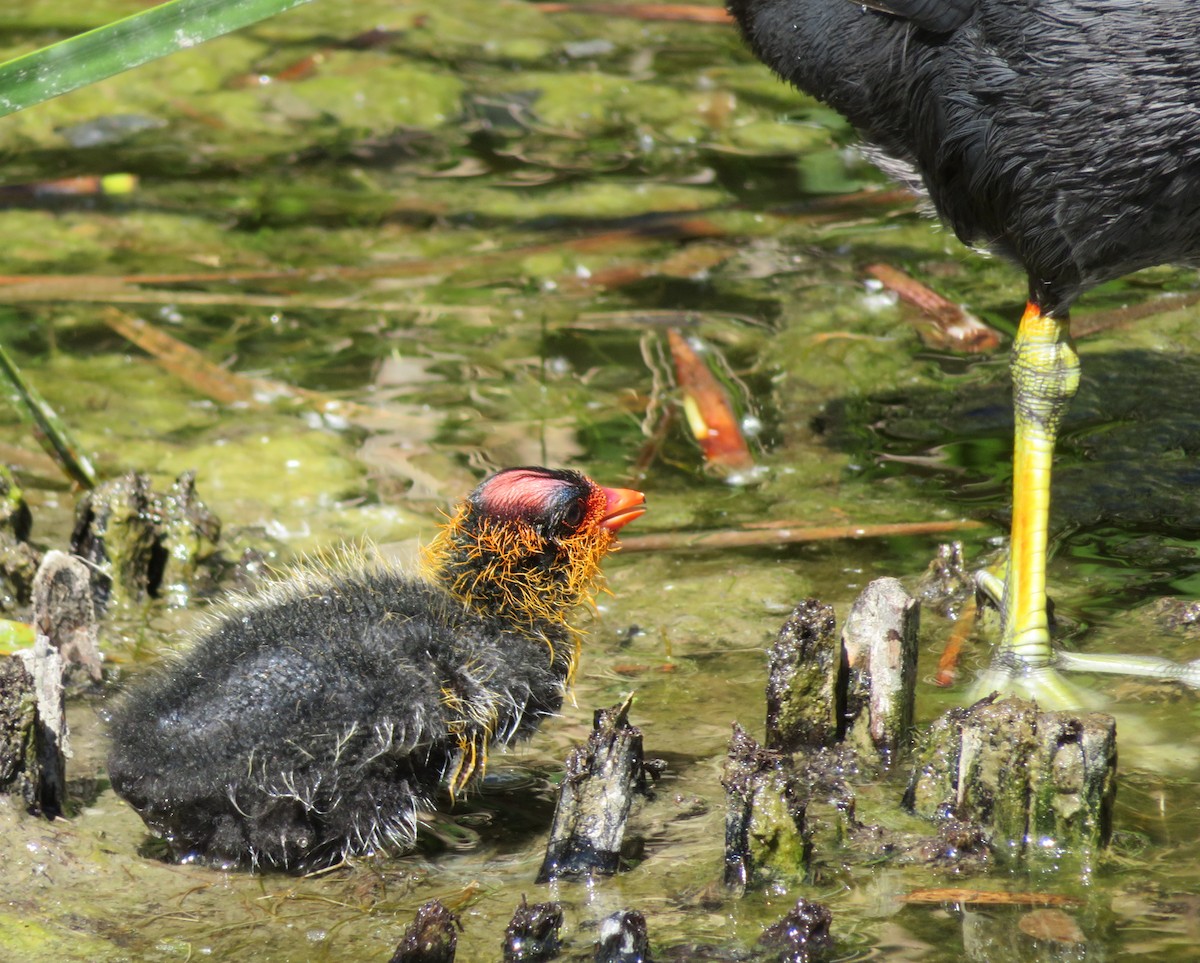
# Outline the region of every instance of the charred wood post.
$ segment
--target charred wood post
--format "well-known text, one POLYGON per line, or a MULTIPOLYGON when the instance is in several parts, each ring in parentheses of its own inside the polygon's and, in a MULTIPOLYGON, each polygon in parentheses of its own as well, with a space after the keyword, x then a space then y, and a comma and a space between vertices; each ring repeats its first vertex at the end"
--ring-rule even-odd
POLYGON ((394 954, 389 963, 455 963, 458 933, 461 929, 461 923, 457 916, 435 899, 418 909, 413 923, 409 925, 394 954))
POLYGON ((29 602, 32 583, 42 554, 27 542, 32 524, 32 516, 24 497, 11 472, 6 466, 0 465, 0 610, 7 612, 29 602))
POLYGON ((616 912, 601 921, 594 958, 595 963, 652 963, 646 923, 643 913, 631 910, 616 912))
POLYGON ((761 746, 740 726, 735 723, 723 780, 727 796, 725 863, 725 885, 740 889, 765 882, 775 877, 792 878, 807 868, 811 846, 806 831, 806 789, 787 756, 761 746))
POLYGON ((68 661, 84 665, 93 681, 98 681, 101 675, 96 622, 92 604, 89 569, 79 560, 61 552, 51 551, 46 554, 35 577, 32 589, 33 612, 31 620, 35 630, 35 645, 19 654, 32 681, 36 710, 32 731, 37 763, 36 770, 26 770, 34 780, 32 801, 27 797, 31 810, 50 816, 61 815, 65 801, 65 759, 71 755, 65 710, 64 671, 68 661))
POLYGON ((164 550, 164 563, 160 576, 159 595, 164 597, 171 605, 186 605, 190 598, 199 566, 216 548, 220 538, 221 522, 199 498, 195 483, 196 471, 187 471, 180 475, 162 498, 162 546, 164 550))
MULTIPOLYGON (((30 728, 24 735, 33 749, 32 755, 24 753, 26 761, 36 757, 36 767, 26 766, 25 772, 32 781, 32 787, 22 787, 31 812, 51 817, 61 815, 65 801, 65 760, 70 754, 63 685, 63 663, 59 653, 39 631, 33 648, 20 651, 15 657, 21 660, 27 675, 35 709, 30 728)), ((25 684, 24 680, 10 675, 10 679, 21 689, 25 684)))
POLYGON ((73 551, 93 566, 93 591, 96 608, 103 611, 111 605, 136 604, 167 592, 177 602, 186 600, 189 582, 198 561, 214 547, 221 525, 196 496, 193 473, 184 473, 165 497, 155 492, 147 475, 132 472, 97 486, 79 501, 71 543, 73 551))
POLYGON ((1075 714, 1066 712, 1041 713, 1038 720, 1038 741, 1031 781, 1030 835, 1035 846, 1042 847, 1046 841, 1053 840, 1056 845, 1087 854, 1108 845, 1112 834, 1112 816, 1116 790, 1117 748, 1115 719, 1104 713, 1075 714))
POLYGON ((836 624, 832 607, 809 598, 797 606, 785 622, 770 652, 767 691, 766 745, 769 749, 789 753, 803 749, 833 745, 841 736, 845 702, 845 683, 840 643, 835 632, 836 624))
POLYGON ((990 697, 968 708, 951 710, 933 726, 920 749, 903 803, 910 811, 934 820, 953 819, 982 827, 989 835, 993 852, 1003 859, 1035 858, 1042 855, 1058 860, 1068 851, 1086 859, 1109 842, 1116 783, 1116 728, 1112 717, 1099 713, 1040 712, 1034 703, 1017 699, 998 701, 990 697))
POLYGON ((0 666, 0 790, 20 793, 31 812, 52 816, 61 814, 65 801, 65 760, 70 754, 64 695, 64 668, 69 661, 85 666, 92 680, 99 680, 101 674, 96 622, 92 605, 89 570, 81 561, 56 550, 46 554, 32 583, 32 622, 35 634, 34 646, 14 655, 0 666))
POLYGON ((823 904, 801 898, 787 915, 766 929, 758 941, 759 956, 755 958, 772 963, 819 963, 830 958, 834 949, 834 942, 829 931, 833 914, 823 904))
POLYGON ((90 563, 95 574, 93 585, 96 608, 102 611, 123 600, 136 603, 156 593, 165 558, 161 545, 161 510, 147 475, 131 472, 123 477, 106 482, 84 495, 77 506, 75 527, 71 539, 72 551, 90 563))
POLYGON ((593 731, 586 744, 573 750, 568 758, 545 857, 536 882, 598 874, 611 875, 618 870, 627 817, 636 793, 647 791, 641 731, 627 722, 632 699, 627 699, 622 705, 596 712, 593 731))
POLYGON ((15 655, 0 659, 0 792, 21 796, 27 808, 35 812, 40 810, 41 790, 41 765, 39 751, 39 721, 34 680, 22 657, 15 655))
POLYGON ((98 644, 98 628, 90 587, 91 571, 81 560, 64 552, 52 550, 45 554, 34 581, 32 591, 33 623, 37 634, 48 639, 52 647, 58 651, 65 665, 82 666, 93 683, 102 678, 102 659, 98 644))
POLYGON ((561 946, 560 932, 563 922, 563 907, 557 902, 538 903, 530 906, 523 895, 521 901, 506 929, 503 950, 503 963, 542 963, 558 956, 561 946))
POLYGON ((907 594, 897 579, 882 578, 872 581, 853 604, 842 632, 842 642, 848 667, 847 690, 845 701, 849 731, 847 742, 861 753, 875 756, 887 766, 909 747, 911 741, 917 676, 918 635, 920 618, 920 604, 907 594))
POLYGON ((852 837, 857 847, 902 861, 977 864, 997 857, 1012 860, 1078 857, 1085 862, 1110 839, 1116 763, 1115 722, 1103 714, 1042 713, 1031 702, 990 700, 946 713, 925 735, 903 802, 907 809, 936 822, 936 835, 925 837, 860 822, 855 815, 855 792, 847 780, 852 773, 893 765, 910 747, 915 686, 919 606, 894 579, 874 581, 853 605, 841 641, 835 638, 832 610, 813 599, 800 604, 788 619, 772 649, 767 690, 767 750, 760 749, 742 730, 736 728, 727 765, 726 883, 741 887, 807 871, 813 839, 832 827, 834 846, 852 837), (835 812, 830 820, 822 815, 831 802, 835 812))

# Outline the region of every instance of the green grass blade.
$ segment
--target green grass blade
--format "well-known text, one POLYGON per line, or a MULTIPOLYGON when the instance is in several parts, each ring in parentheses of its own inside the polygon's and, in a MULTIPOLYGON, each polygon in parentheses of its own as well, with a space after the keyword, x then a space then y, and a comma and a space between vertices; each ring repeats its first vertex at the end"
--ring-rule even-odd
POLYGON ((172 0, 154 8, 0 64, 0 116, 12 113, 180 50, 188 48, 301 5, 310 0, 172 0))
POLYGON ((89 490, 97 485, 94 470, 64 424, 51 407, 24 377, 5 350, 0 346, 0 390, 8 396, 10 402, 23 421, 31 428, 38 441, 70 478, 89 490))

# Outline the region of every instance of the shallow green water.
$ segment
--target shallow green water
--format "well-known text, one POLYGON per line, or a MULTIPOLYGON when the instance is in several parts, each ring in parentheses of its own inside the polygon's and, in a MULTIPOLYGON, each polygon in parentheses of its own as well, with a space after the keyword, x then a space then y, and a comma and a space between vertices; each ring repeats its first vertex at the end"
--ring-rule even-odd
MULTIPOLYGON (((921 347, 910 311, 868 293, 861 268, 876 260, 902 267, 1009 330, 1025 293, 1017 271, 972 254, 908 205, 845 204, 807 216, 802 205, 882 182, 844 147, 853 140, 839 119, 773 81, 726 28, 546 14, 524 3, 324 3, 0 122, 4 184, 122 171, 140 175, 137 192, 118 198, 2 197, 0 273, 78 277, 68 296, 0 293, 0 340, 73 428, 105 476, 144 469, 160 483, 196 467, 200 494, 225 523, 230 556, 253 544, 283 561, 322 545, 365 537, 396 551, 431 533, 441 510, 492 466, 536 462, 581 466, 603 482, 637 482, 653 505, 637 532, 710 528, 775 519, 814 525, 977 517, 995 524, 965 541, 976 559, 1003 533, 1009 425, 1005 354, 965 360, 921 347), (682 311, 726 357, 764 423, 761 483, 741 489, 708 477, 678 424, 638 480, 628 474, 644 445, 665 313, 682 311), (106 327, 101 311, 112 302, 234 370, 374 407, 344 423, 279 400, 257 407, 214 404, 106 327), (93 276, 284 270, 308 272, 283 279, 147 281, 115 298, 93 276), (99 147, 70 146, 102 118, 125 118, 99 147), (316 53, 321 59, 300 79, 263 82, 316 53), (704 236, 667 229, 688 212, 705 219, 704 236), (394 33, 365 50, 349 41, 376 25, 394 33)), ((724 798, 718 780, 732 721, 762 731, 765 648, 793 603, 812 594, 844 611, 872 577, 917 578, 935 549, 932 537, 751 550, 617 555, 569 708, 530 743, 494 760, 496 778, 454 812, 480 839, 471 849, 364 861, 316 879, 259 876, 160 863, 137 817, 107 789, 100 701, 73 704, 72 818, 48 825, 5 809, 0 864, 5 884, 0 959, 387 959, 418 904, 440 896, 463 914, 460 960, 492 960, 519 895, 565 902, 569 959, 589 959, 596 921, 624 906, 643 910, 661 958, 695 959, 694 944, 714 944, 729 959, 802 894, 829 903, 843 956, 894 960, 1192 958, 1200 930, 1200 815, 1194 801, 1200 754, 1195 696, 1171 688, 1096 680, 1121 709, 1122 769, 1114 849, 1086 881, 1064 871, 965 879, 911 867, 854 865, 848 854, 825 853, 816 880, 738 900, 720 890, 724 798), (644 844, 641 862, 615 880, 535 886, 560 760, 587 733, 592 712, 634 689, 647 752, 670 763, 656 799, 636 812, 630 833, 644 844), (904 893, 936 885, 1076 895, 1085 943, 1055 948, 1016 936, 1021 913, 902 905, 904 893)), ((1168 302, 1150 318, 1081 340, 1085 379, 1064 441, 1054 511, 1062 537, 1049 579, 1072 646, 1194 657, 1200 645, 1188 630, 1164 628, 1152 598, 1197 592, 1200 349, 1193 310, 1168 302)), ((178 643, 201 601, 187 612, 154 605, 114 620, 103 637, 113 668, 126 676, 178 643)), ((74 499, 39 463, 14 415, 0 411, 0 425, 35 513, 35 541, 60 547, 70 529, 74 499)), ((63 24, 57 3, 0 21, 0 45, 16 52, 131 11, 137 4, 91 3, 63 24)), ((1100 311, 1192 290, 1195 275, 1159 269, 1094 293, 1076 313, 1081 328, 1100 311)), ((929 677, 948 625, 931 615, 923 622, 922 673, 929 677)), ((865 791, 860 816, 887 818, 895 786, 865 791)), ((955 697, 923 683, 920 714, 928 720, 955 697)))

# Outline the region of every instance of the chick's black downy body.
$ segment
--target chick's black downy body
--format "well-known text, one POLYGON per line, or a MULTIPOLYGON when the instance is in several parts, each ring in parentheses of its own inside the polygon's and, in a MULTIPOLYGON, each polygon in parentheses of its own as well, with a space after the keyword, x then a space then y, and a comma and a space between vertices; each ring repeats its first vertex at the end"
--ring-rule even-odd
POLYGON ((570 650, 563 629, 548 630, 546 640, 511 632, 469 613, 437 588, 384 571, 334 578, 280 604, 249 611, 221 624, 159 684, 128 703, 117 717, 110 773, 114 786, 177 851, 290 866, 339 855, 344 840, 357 850, 413 839, 416 809, 428 806, 458 747, 447 735, 458 722, 450 700, 456 698, 479 709, 491 702, 500 737, 526 733, 560 708, 565 667, 560 664, 570 650))
POLYGON ((1189 0, 884 0, 865 5, 847 0, 729 0, 755 53, 780 75, 843 113, 871 143, 915 173, 939 212, 965 243, 985 247, 1020 263, 1029 275, 1032 298, 1045 313, 1061 313, 1086 288, 1156 263, 1196 261, 1200 248, 1200 7, 1189 0))
POLYGON ((182 658, 127 695, 113 714, 109 771, 113 786, 180 855, 299 869, 334 861, 347 853, 412 845, 419 811, 430 806, 443 779, 456 788, 483 768, 487 746, 527 734, 559 709, 576 654, 575 631, 564 621, 568 610, 582 598, 587 586, 554 608, 530 613, 497 603, 480 608, 454 589, 445 571, 479 550, 473 570, 483 572, 498 544, 480 545, 468 532, 481 525, 538 552, 509 560, 509 571, 559 569, 582 564, 567 553, 574 541, 587 541, 594 561, 605 552, 618 526, 640 514, 638 493, 600 488, 579 473, 517 468, 481 484, 430 548, 427 578, 406 575, 392 566, 346 554, 324 568, 311 566, 268 586, 258 597, 233 605, 182 658), (522 512, 505 505, 516 497, 522 512))

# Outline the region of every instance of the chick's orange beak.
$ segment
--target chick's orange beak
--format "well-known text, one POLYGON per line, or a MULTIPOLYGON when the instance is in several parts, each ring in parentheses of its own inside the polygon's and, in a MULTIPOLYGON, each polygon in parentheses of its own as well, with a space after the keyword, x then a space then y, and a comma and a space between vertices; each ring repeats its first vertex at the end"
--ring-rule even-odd
POLYGON ((645 513, 645 495, 639 491, 624 489, 602 488, 606 501, 605 514, 598 524, 602 528, 614 534, 625 525, 645 513))

